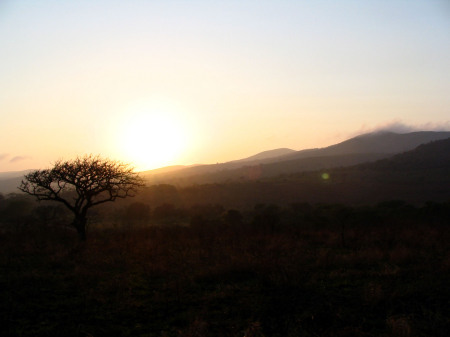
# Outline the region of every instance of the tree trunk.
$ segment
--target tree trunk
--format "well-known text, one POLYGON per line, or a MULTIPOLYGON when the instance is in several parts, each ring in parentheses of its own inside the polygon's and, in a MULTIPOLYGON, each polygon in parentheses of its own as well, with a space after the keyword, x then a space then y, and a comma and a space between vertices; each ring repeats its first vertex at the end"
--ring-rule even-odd
POLYGON ((86 241, 87 237, 86 234, 86 230, 87 218, 79 215, 77 216, 76 216, 73 222, 73 225, 77 231, 80 241, 86 241))

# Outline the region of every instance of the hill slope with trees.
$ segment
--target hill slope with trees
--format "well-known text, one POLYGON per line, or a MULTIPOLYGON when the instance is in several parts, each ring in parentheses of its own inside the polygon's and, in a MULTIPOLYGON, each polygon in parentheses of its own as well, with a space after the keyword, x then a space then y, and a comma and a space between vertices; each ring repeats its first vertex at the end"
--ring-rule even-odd
MULTIPOLYGON (((413 150, 373 162, 344 167, 326 168, 319 170, 307 170, 293 173, 276 175, 264 174, 272 168, 276 169, 276 163, 272 164, 262 165, 253 170, 254 179, 237 179, 224 182, 214 182, 203 184, 193 184, 185 186, 155 185, 156 186, 171 186, 171 196, 165 195, 164 202, 186 207, 203 203, 220 204, 226 207, 247 208, 259 203, 270 204, 288 204, 301 202, 316 203, 339 203, 356 205, 377 203, 387 200, 399 199, 415 204, 420 204, 430 200, 444 202, 450 200, 450 139, 436 141, 422 145, 413 150)), ((143 195, 138 197, 144 199, 148 198, 157 203, 158 199, 155 194, 158 189, 151 187, 146 190, 143 195)), ((324 158, 318 157, 314 161, 319 162, 324 158)), ((216 177, 212 173, 209 177, 216 177)))
POLYGON ((269 151, 244 159, 220 164, 208 165, 200 165, 178 170, 174 172, 163 173, 148 171, 143 173, 150 183, 166 183, 184 186, 195 184, 216 183, 244 180, 251 180, 298 172, 356 165, 361 163, 370 162, 389 157, 396 154, 411 150, 422 144, 437 140, 445 139, 450 137, 450 132, 442 132, 422 131, 403 134, 388 132, 380 132, 361 135, 331 146, 319 149, 309 149, 293 152, 288 149, 269 151), (284 152, 288 153, 276 156, 275 154, 284 152), (267 156, 267 152, 273 155, 267 156))

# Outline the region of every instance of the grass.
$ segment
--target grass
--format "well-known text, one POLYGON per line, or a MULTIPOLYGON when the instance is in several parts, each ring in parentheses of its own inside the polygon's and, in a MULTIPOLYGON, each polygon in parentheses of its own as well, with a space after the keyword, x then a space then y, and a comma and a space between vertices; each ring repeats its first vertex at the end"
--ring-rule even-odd
POLYGON ((0 235, 0 336, 7 336, 252 336, 446 336, 450 328, 450 230, 442 224, 400 222, 396 225, 391 223, 347 226, 343 246, 341 228, 330 223, 314 226, 288 226, 269 231, 254 224, 228 226, 220 225, 153 227, 125 229, 105 229, 92 231, 86 244, 78 244, 73 233, 53 228, 42 228, 5 232, 0 235))

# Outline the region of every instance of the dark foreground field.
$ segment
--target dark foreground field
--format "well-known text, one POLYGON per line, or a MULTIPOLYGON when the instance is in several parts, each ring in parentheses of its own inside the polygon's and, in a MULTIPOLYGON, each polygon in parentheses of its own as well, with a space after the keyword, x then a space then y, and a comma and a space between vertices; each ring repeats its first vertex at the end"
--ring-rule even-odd
POLYGON ((302 224, 268 228, 254 223, 228 225, 198 224, 192 227, 158 227, 92 230, 86 244, 78 244, 74 233, 53 228, 42 228, 5 232, 0 237, 0 336, 293 336, 447 336, 450 329, 450 232, 447 223, 396 219, 343 227, 332 222, 319 224, 302 224))

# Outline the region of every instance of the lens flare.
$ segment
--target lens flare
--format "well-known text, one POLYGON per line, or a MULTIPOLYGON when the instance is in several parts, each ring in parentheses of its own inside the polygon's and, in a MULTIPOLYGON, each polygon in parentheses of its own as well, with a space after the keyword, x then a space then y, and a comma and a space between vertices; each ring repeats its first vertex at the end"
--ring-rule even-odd
POLYGON ((324 180, 328 180, 330 177, 331 176, 327 173, 322 173, 321 178, 324 180))

